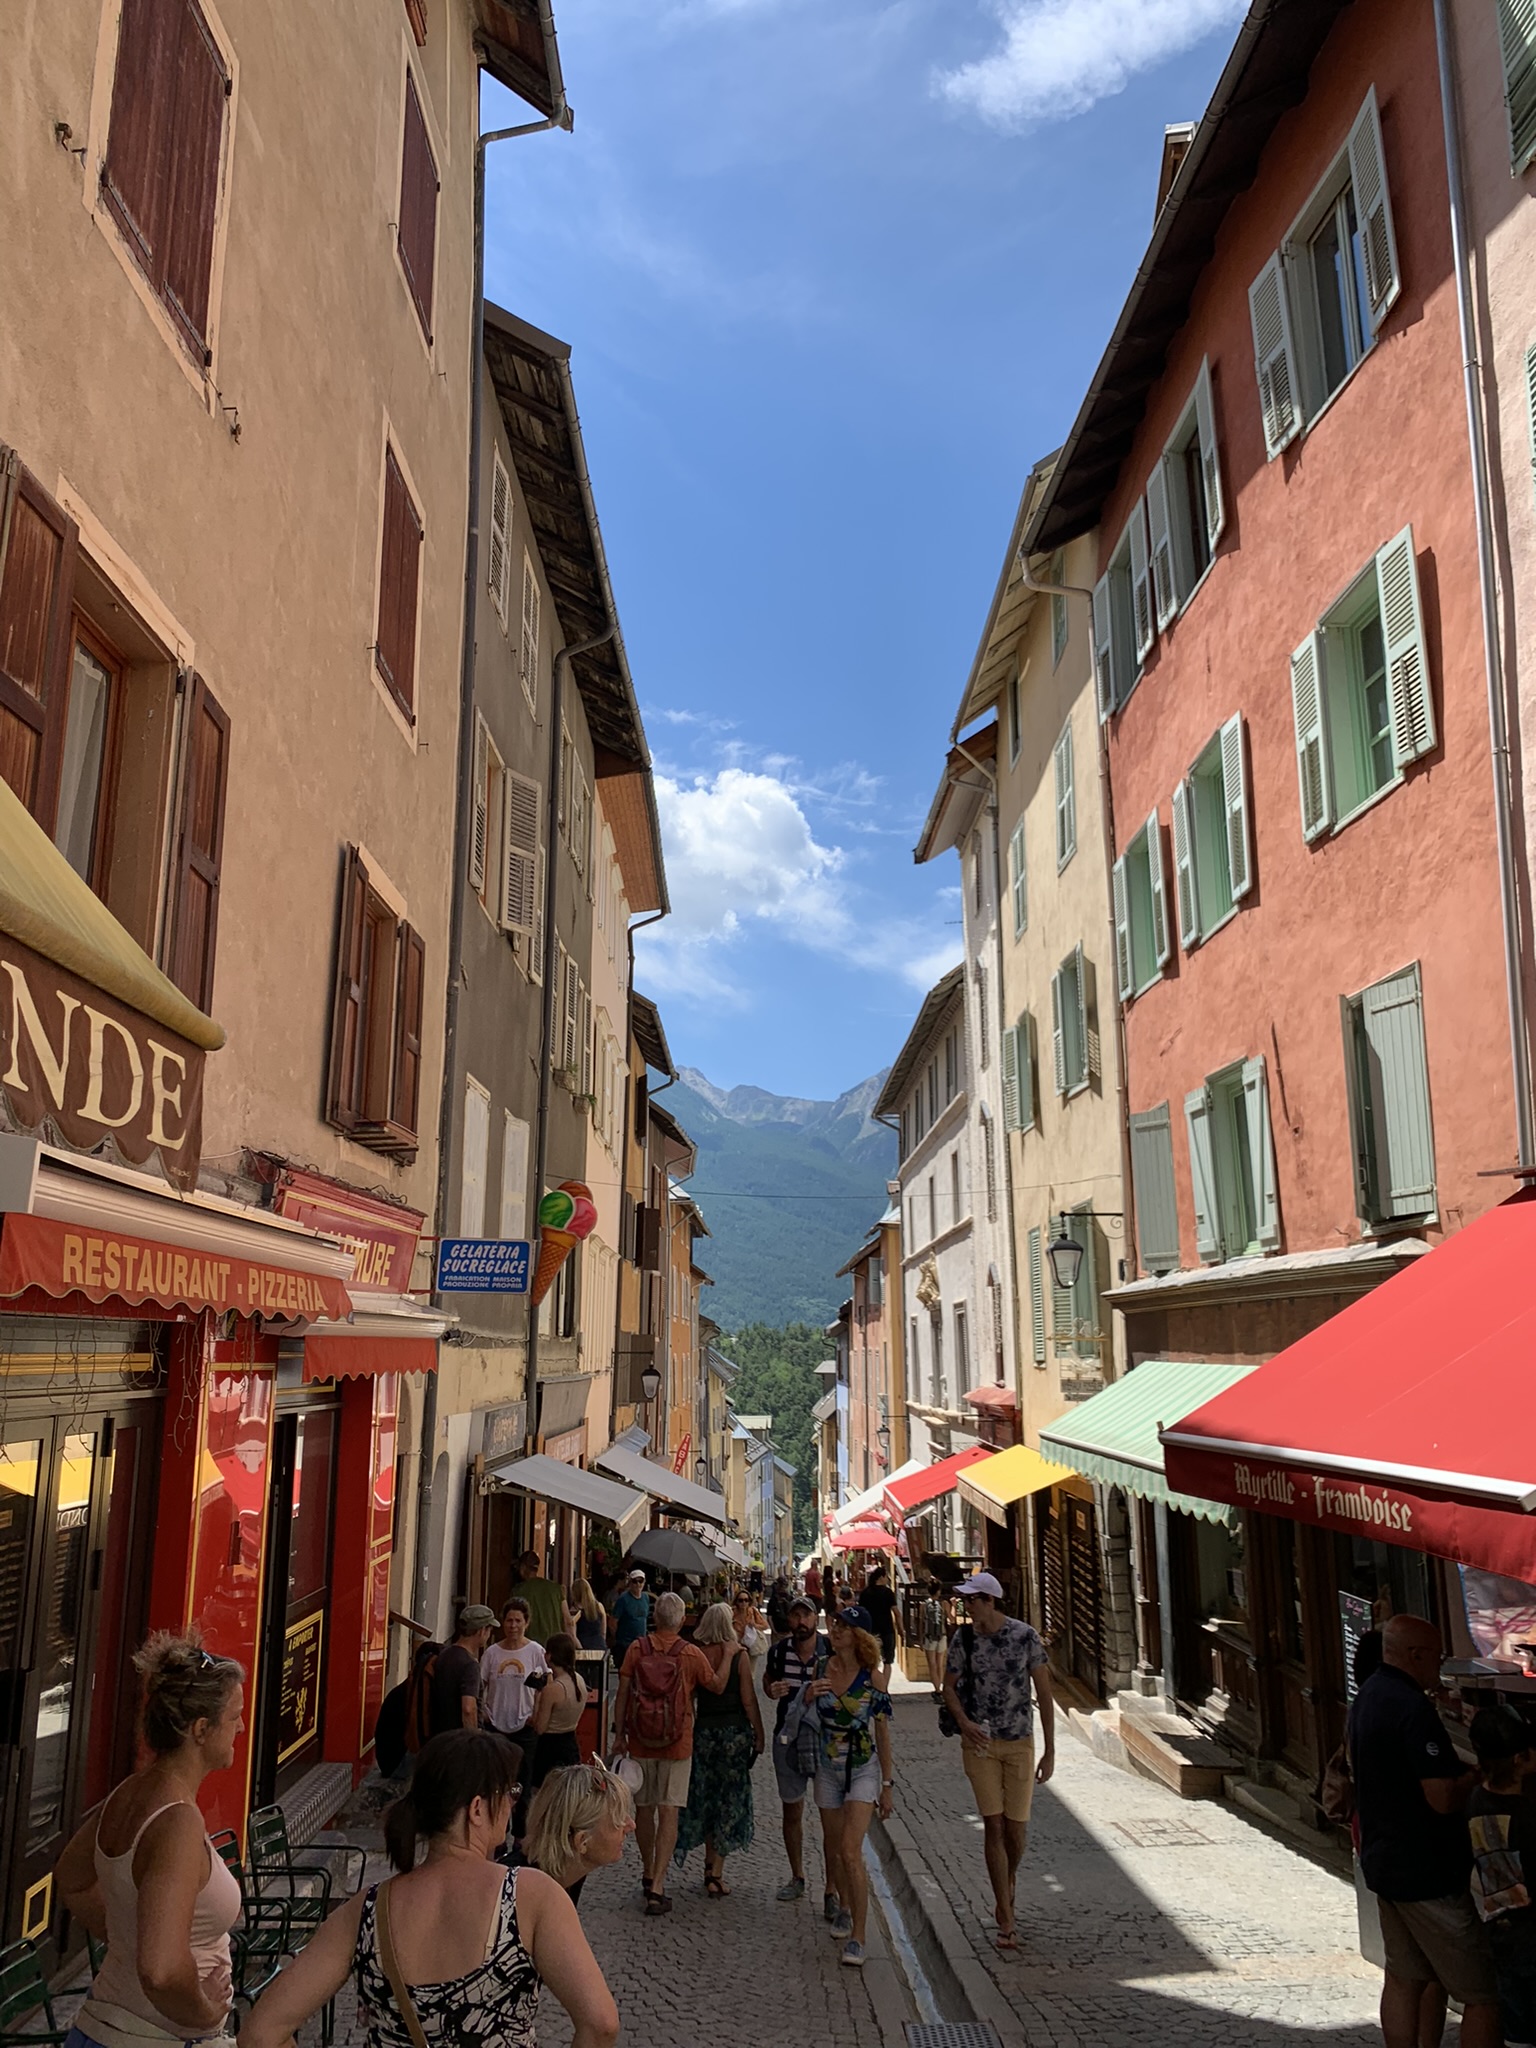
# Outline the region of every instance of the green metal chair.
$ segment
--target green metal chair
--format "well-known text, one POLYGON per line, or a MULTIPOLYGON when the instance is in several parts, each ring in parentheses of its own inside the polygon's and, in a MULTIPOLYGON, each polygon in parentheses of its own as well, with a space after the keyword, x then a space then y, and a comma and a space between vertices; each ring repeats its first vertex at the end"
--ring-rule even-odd
MULTIPOLYGON (((235 2002, 251 2006, 278 1974, 285 1958, 300 1953, 329 1911, 329 1874, 269 1862, 262 1871, 279 1889, 270 1892, 258 1881, 254 1857, 249 1870, 241 1861, 237 1836, 227 1828, 210 1835, 211 1842, 240 1885, 243 1919, 231 1939, 235 2002), (324 1880, 319 1894, 284 1894, 280 1886, 317 1878, 324 1880), (317 1903, 324 1907, 316 1919, 306 1910, 317 1903)), ((330 2048, 334 2038, 335 2002, 333 1997, 322 2009, 322 2048, 330 2048)), ((238 2033, 238 2010, 234 2023, 238 2033)))
POLYGON ((275 1865, 288 1865, 300 1870, 319 1869, 328 1873, 336 1887, 338 1898, 354 1896, 363 1884, 367 1852, 358 1844, 318 1841, 294 1845, 290 1841, 286 1814, 280 1806, 275 1805, 257 1810, 251 1817, 250 1830, 253 1860, 270 1854, 275 1865), (254 1845, 260 1839, 260 1852, 254 1845))
POLYGON ((42 2048, 43 2043, 58 2048, 68 2039, 69 2028, 59 2028, 52 1998, 37 1949, 30 1940, 21 1939, 0 1950, 0 2043, 11 2048, 42 2048), (22 2025, 41 2013, 45 2026, 22 2025))

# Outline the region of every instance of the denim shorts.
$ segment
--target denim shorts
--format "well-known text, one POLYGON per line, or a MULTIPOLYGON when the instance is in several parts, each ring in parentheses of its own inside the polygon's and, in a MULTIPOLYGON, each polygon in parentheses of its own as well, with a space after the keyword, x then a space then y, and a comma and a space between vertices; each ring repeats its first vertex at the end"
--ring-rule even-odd
POLYGON ((855 1769, 849 1781, 844 1762, 829 1765, 823 1762, 818 1768, 814 1783, 815 1804, 821 1810, 836 1810, 848 1803, 859 1802, 877 1805, 881 1794, 881 1767, 877 1756, 855 1769))
POLYGON ((781 1733, 775 1733, 772 1742, 772 1760, 780 1803, 787 1806, 802 1803, 811 1787, 812 1779, 800 1771, 796 1762, 793 1744, 788 1742, 781 1733))

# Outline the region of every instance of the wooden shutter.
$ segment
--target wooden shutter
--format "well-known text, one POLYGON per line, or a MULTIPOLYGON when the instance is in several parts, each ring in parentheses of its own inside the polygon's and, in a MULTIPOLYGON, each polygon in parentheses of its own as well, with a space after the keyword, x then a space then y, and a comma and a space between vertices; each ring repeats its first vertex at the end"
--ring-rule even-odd
POLYGON ((1132 949, 1125 856, 1114 861, 1112 869, 1112 901, 1118 992, 1122 1002, 1129 1002, 1135 994, 1135 978, 1132 949))
POLYGON ((1146 494, 1146 512, 1149 537, 1151 570, 1157 630, 1164 630, 1177 612, 1178 594, 1175 581, 1166 458, 1156 464, 1148 479, 1146 494))
MULTIPOLYGON (((1058 1356, 1071 1346, 1075 1337, 1075 1290, 1061 1287, 1056 1279, 1054 1267, 1049 1267, 1052 1310, 1051 1325, 1051 1337, 1058 1356)), ((1064 1213, 1060 1221, 1065 1226, 1067 1219, 1064 1213)), ((1083 1258, 1086 1263, 1087 1249, 1085 1245, 1083 1258)))
POLYGON ((578 965, 574 957, 567 953, 563 957, 564 984, 563 991, 563 1023, 560 1066, 568 1072, 574 1073, 579 1065, 579 1011, 580 979, 578 965))
POLYGON ((399 931, 398 969, 391 1104, 391 1123, 413 1141, 418 1131, 421 1055, 425 988, 424 941, 410 925, 402 924, 399 931))
POLYGON ((1371 1123, 1373 1090, 1369 1050, 1365 1038, 1360 998, 1340 997, 1340 1010, 1346 1069, 1346 1093, 1352 1157, 1354 1162, 1355 1204, 1360 1220, 1369 1226, 1382 1220, 1377 1196, 1374 1160, 1374 1136, 1371 1123))
POLYGON ((360 1117, 369 959, 366 926, 367 875, 357 848, 348 846, 344 860, 334 988, 327 1096, 327 1121, 344 1129, 353 1129, 360 1117))
POLYGON ((1200 938, 1198 895, 1194 863, 1193 794, 1191 783, 1187 780, 1176 786, 1172 797, 1173 849, 1180 939, 1186 951, 1194 949, 1200 938))
POLYGON ((1349 136, 1348 151, 1356 215, 1360 228, 1367 288, 1369 324, 1373 332, 1379 329, 1401 288, 1376 96, 1372 85, 1349 136))
POLYGON ((487 842, 489 826, 489 734, 483 718, 477 712, 475 723, 469 877, 472 886, 478 891, 485 891, 487 876, 487 842))
POLYGON ((1038 1117, 1036 1041, 1033 1014, 1027 1011, 1020 1014, 1016 1029, 1018 1072, 1019 1127, 1024 1130, 1034 1130, 1038 1117))
POLYGON ((389 688, 414 724, 414 674, 419 578, 423 528, 392 447, 386 450, 377 636, 375 651, 376 665, 389 688))
POLYGON ((1203 1260, 1216 1260, 1223 1256, 1217 1195, 1213 1125, 1213 1107, 1209 1087, 1203 1086, 1186 1095, 1185 1106, 1190 1154, 1193 1202, 1197 1250, 1203 1260))
POLYGON ((1028 894, 1024 821, 1020 819, 1010 836, 1009 853, 1014 935, 1019 938, 1026 929, 1028 920, 1028 894))
POLYGON ((1419 966, 1415 965, 1365 990, 1360 998, 1361 1024, 1369 1054, 1365 1067, 1371 1078, 1370 1127, 1374 1140, 1374 1165, 1381 1220, 1424 1215, 1435 1208, 1435 1165, 1419 966))
POLYGON ((1513 173, 1518 176, 1536 156, 1536 0, 1499 0, 1501 43, 1513 173))
POLYGON ((1078 1210, 1073 1217, 1074 1231, 1083 1244, 1084 1254, 1071 1295, 1074 1348, 1080 1358, 1097 1359, 1099 1355, 1098 1339, 1100 1331, 1097 1229, 1090 1214, 1078 1210))
POLYGON ((1384 546, 1375 558, 1385 657, 1388 700, 1394 762, 1400 770, 1434 749, 1437 740, 1431 687, 1423 629, 1411 525, 1384 546))
POLYGON ((1058 869, 1063 867, 1075 852, 1075 784, 1072 730, 1069 723, 1062 731, 1054 751, 1057 846, 1058 869))
POLYGON ((1096 966, 1079 942, 1074 955, 1076 973, 1081 1071, 1079 1078, 1084 1083, 1100 1076, 1100 1053, 1096 991, 1096 966))
POLYGON ((1172 949, 1160 824, 1158 811, 1154 809, 1145 827, 1151 896, 1153 945, 1156 964, 1161 969, 1167 965, 1172 949))
POLYGON ((1132 510, 1123 539, 1129 550, 1132 605, 1136 659, 1138 669, 1153 645, 1155 634, 1154 610, 1148 551, 1147 534, 1142 501, 1138 499, 1132 510))
POLYGON ((504 1127, 498 1224, 498 1235, 504 1239, 522 1239, 525 1234, 527 1206, 527 1182, 530 1126, 507 1110, 504 1114, 504 1127))
POLYGON ((1053 1067, 1055 1090, 1058 1095, 1066 1095, 1068 1081, 1065 1036, 1066 992, 1063 986, 1064 967, 1057 969, 1052 979, 1053 1045, 1053 1067))
POLYGON ((485 1235, 490 1123, 490 1102, 488 1094, 475 1080, 466 1078, 464 1098, 458 1231, 461 1237, 479 1239, 485 1235))
POLYGON ((582 980, 580 986, 580 1058, 580 1091, 583 1096, 591 1096, 593 1092, 592 1005, 590 993, 582 980))
POLYGON ((177 0, 176 68, 165 229, 163 290, 167 304, 207 362, 212 263, 225 112, 230 83, 222 59, 195 0, 177 0))
POLYGON ((1309 842, 1321 836, 1333 823, 1332 769, 1324 705, 1324 666, 1326 659, 1324 636, 1316 631, 1308 636, 1290 657, 1292 699, 1304 840, 1309 842))
POLYGON ((77 538, 76 525, 11 450, 0 447, 0 774, 50 835, 55 824, 72 651, 72 608, 77 538))
POLYGON ((1044 1288, 1044 1262, 1042 1230, 1037 1226, 1030 1229, 1028 1236, 1028 1262, 1030 1293, 1032 1352, 1034 1364, 1043 1366, 1047 1357, 1044 1288))
POLYGON ((1139 1263, 1145 1274, 1177 1270, 1180 1256, 1178 1219, 1169 1104, 1165 1102, 1147 1111, 1130 1113, 1128 1120, 1139 1263))
POLYGON ((1243 1114, 1246 1118, 1249 1156, 1252 1179, 1252 1208, 1258 1241, 1266 1250, 1279 1247, 1280 1231, 1275 1162, 1264 1060, 1261 1055, 1242 1063, 1243 1114))
POLYGON ((992 1118, 983 1104, 980 1118, 983 1154, 987 1220, 995 1221, 997 1217, 997 1188, 994 1132, 992 1118))
POLYGON ((528 971, 531 982, 541 986, 544 980, 546 943, 545 902, 547 875, 547 857, 545 844, 540 840, 535 864, 534 915, 531 934, 528 939, 528 971))
POLYGON ((419 47, 425 47, 428 37, 428 29, 425 8, 425 0, 405 0, 405 7, 415 43, 419 47))
POLYGON ((1006 1129, 1017 1130, 1022 1128, 1019 1088, 1019 1050, 1018 1035, 1014 1027, 1005 1027, 1001 1034, 1001 1063, 1004 1123, 1006 1129))
POLYGON ((400 258, 426 341, 432 343, 432 310, 439 179, 413 74, 407 68, 401 185, 397 239, 400 258))
POLYGON ((488 544, 488 583, 498 615, 503 625, 507 625, 508 609, 510 556, 510 520, 511 496, 509 476, 498 447, 493 449, 491 508, 488 544))
POLYGON ((1272 255, 1250 288, 1249 296, 1257 375, 1267 456, 1272 460, 1301 430, 1301 416, 1297 390, 1296 363, 1281 256, 1272 255))
POLYGON ((174 76, 176 32, 174 0, 123 0, 113 82, 106 156, 101 171, 102 194, 140 264, 153 280, 163 226, 169 127, 174 114, 165 83, 174 76))
POLYGON ((531 706, 537 708, 537 691, 540 624, 540 589, 531 559, 525 552, 523 566, 519 668, 522 684, 531 706))
POLYGON ((168 958, 170 979, 204 1012, 211 1010, 229 765, 230 722, 200 675, 192 675, 186 701, 183 765, 174 859, 175 864, 168 958))
POLYGON ((502 905, 502 928, 530 941, 543 930, 539 846, 542 794, 539 784, 527 776, 508 770, 503 772, 504 875, 502 905))
POLYGON ((1099 718, 1101 723, 1107 721, 1115 707, 1114 651, 1113 646, 1113 606, 1111 601, 1109 576, 1105 574, 1094 586, 1092 596, 1092 618, 1093 652, 1099 718))
POLYGON ((1232 896, 1235 902, 1248 892, 1252 879, 1246 783, 1243 722, 1238 713, 1222 725, 1220 737, 1224 805, 1232 896))
POLYGON ((1224 504, 1214 417, 1214 408, 1209 359, 1205 357, 1201 362, 1194 393, 1202 474, 1206 503, 1207 538, 1212 555, 1225 525, 1224 504))

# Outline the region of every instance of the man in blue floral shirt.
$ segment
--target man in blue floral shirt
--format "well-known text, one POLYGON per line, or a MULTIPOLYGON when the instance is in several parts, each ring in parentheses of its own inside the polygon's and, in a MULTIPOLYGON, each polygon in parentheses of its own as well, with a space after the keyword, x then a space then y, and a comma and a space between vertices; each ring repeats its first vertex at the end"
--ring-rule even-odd
POLYGON ((1044 1643, 1032 1626, 1003 1612, 1003 1587, 992 1574, 979 1572, 956 1588, 968 1620, 950 1638, 943 1696, 962 1737, 962 1760, 983 1821, 985 1858, 994 1896, 999 1949, 1017 1947, 1014 1898, 1017 1873, 1025 1847, 1034 1784, 1046 1782, 1054 1770, 1054 1699, 1044 1643), (1033 1736, 1032 1685, 1040 1707, 1041 1735, 1038 1760, 1033 1736))

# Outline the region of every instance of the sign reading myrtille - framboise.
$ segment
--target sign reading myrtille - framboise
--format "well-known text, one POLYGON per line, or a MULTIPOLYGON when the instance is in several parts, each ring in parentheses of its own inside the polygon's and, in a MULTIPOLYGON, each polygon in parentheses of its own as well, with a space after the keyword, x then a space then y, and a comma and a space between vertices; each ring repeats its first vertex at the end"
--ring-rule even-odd
POLYGON ((481 1292, 527 1294, 529 1286, 531 1244, 525 1240, 456 1239, 443 1239, 438 1246, 437 1289, 443 1292, 481 1292))

